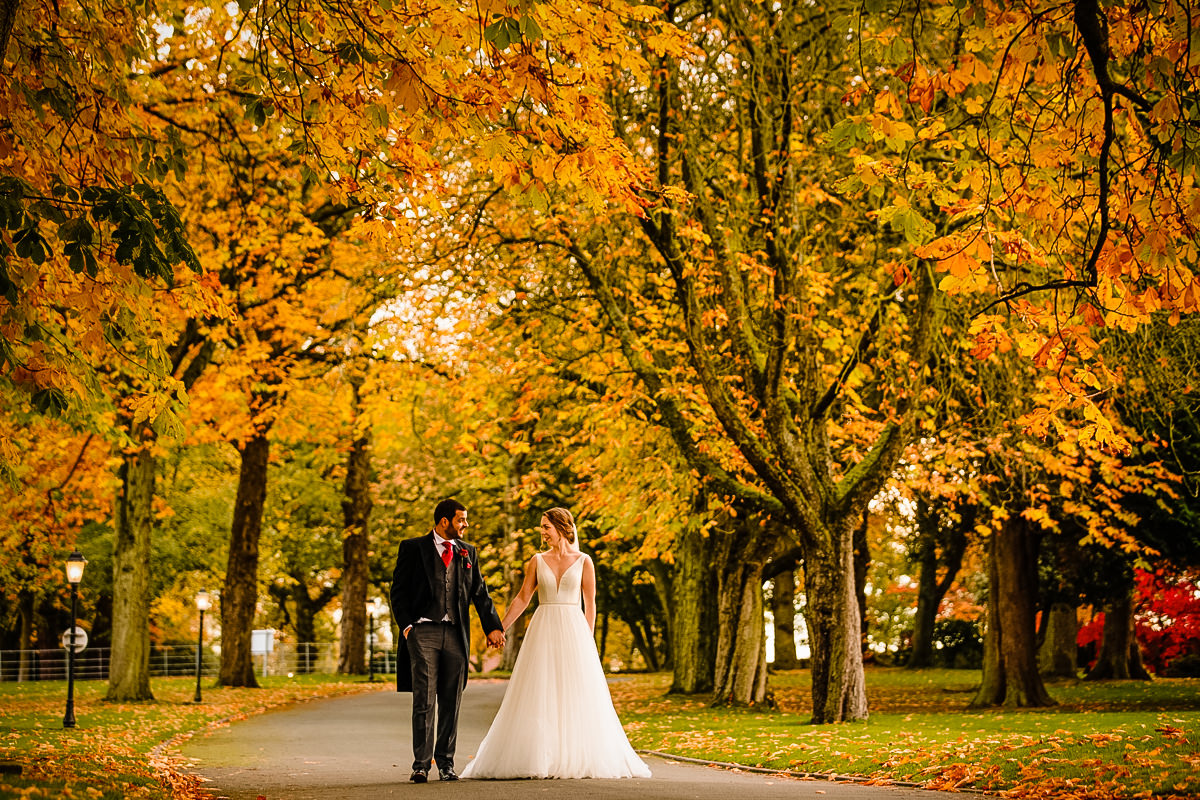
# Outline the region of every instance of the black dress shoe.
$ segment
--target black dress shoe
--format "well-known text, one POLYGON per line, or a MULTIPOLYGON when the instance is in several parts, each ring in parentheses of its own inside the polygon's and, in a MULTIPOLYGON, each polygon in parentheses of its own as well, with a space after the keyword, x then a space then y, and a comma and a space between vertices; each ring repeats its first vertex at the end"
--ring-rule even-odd
POLYGON ((439 777, 441 781, 455 781, 459 780, 459 776, 455 772, 452 766, 439 767, 439 777))
POLYGON ((410 777, 410 782, 417 783, 426 783, 428 779, 428 769, 414 769, 410 777))

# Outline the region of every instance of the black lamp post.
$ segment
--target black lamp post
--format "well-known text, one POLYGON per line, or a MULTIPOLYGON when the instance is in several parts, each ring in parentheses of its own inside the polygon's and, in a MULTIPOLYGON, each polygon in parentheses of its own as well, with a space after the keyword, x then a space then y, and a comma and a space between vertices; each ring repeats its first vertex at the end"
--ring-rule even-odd
POLYGON ((382 608, 382 603, 381 599, 377 597, 371 602, 367 603, 367 610, 369 618, 369 650, 368 654, 369 670, 369 682, 375 682, 373 652, 374 654, 375 621, 382 608))
POLYGON ((82 579, 84 568, 87 562, 84 556, 75 549, 68 557, 66 564, 66 575, 71 588, 71 616, 70 629, 68 634, 67 655, 68 691, 66 708, 63 720, 63 728, 74 728, 76 724, 74 709, 74 691, 73 682, 74 660, 76 641, 76 625, 78 586, 82 579))
POLYGON ((194 703, 200 703, 202 699, 201 694, 202 655, 204 628, 204 613, 211 608, 211 598, 208 591, 201 590, 196 594, 195 603, 199 613, 199 624, 198 641, 196 657, 196 685, 194 697, 194 703))

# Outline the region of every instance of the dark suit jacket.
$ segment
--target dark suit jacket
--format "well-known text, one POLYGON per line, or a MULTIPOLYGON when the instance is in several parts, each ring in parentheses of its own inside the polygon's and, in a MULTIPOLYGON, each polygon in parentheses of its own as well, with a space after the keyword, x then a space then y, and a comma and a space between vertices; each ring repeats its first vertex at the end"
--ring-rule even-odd
MULTIPOLYGON (((433 603, 438 562, 441 558, 431 533, 401 542, 393 575, 390 595, 392 616, 401 636, 398 644, 397 663, 397 691, 412 691, 410 662, 403 631, 420 617, 422 609, 433 603)), ((475 547, 459 539, 455 544, 455 559, 458 563, 459 588, 457 595, 458 606, 453 615, 464 645, 464 652, 470 654, 470 632, 469 605, 474 605, 485 633, 503 628, 480 571, 475 547)), ((464 668, 462 679, 465 685, 467 674, 464 668)))

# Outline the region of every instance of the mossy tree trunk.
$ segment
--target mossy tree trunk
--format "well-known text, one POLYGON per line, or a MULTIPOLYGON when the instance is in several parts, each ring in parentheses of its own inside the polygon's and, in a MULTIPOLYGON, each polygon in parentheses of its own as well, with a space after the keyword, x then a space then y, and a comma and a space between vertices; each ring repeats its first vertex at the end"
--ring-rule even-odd
POLYGON ((716 646, 713 683, 713 704, 749 707, 763 707, 771 704, 767 692, 767 674, 765 652, 765 613, 763 583, 763 570, 775 540, 767 535, 758 520, 733 519, 724 531, 720 526, 709 536, 716 540, 711 550, 717 554, 718 569, 716 646))
POLYGON ((812 645, 813 722, 817 724, 866 719, 868 714, 861 648, 861 624, 854 575, 854 555, 853 540, 858 521, 856 515, 843 520, 843 524, 834 530, 833 546, 829 548, 812 548, 805 552, 805 570, 809 633, 812 645))
POLYGON ((672 659, 672 693, 691 694, 706 694, 714 691, 718 617, 718 583, 709 548, 713 534, 707 533, 698 525, 688 525, 676 541, 668 595, 667 616, 670 621, 668 629, 672 659))
POLYGON ((1040 707, 1056 705, 1045 688, 1037 667, 1035 616, 1037 591, 1037 536, 1030 528, 1030 523, 1015 512, 1003 522, 999 530, 994 532, 988 544, 989 595, 983 673, 981 686, 970 707, 1040 707))
POLYGON ((774 630, 774 654, 773 667, 778 670, 789 670, 798 668, 800 663, 795 642, 795 611, 796 577, 794 571, 787 571, 778 575, 773 579, 771 604, 774 630))
POLYGON ((108 687, 105 699, 116 702, 153 701, 149 672, 150 641, 149 628, 149 577, 157 460, 153 453, 153 436, 149 429, 143 429, 140 446, 124 454, 119 472, 121 484, 115 510, 115 533, 113 557, 113 594, 112 645, 108 687))
POLYGON ((251 650, 251 641, 258 597, 258 576, 259 546, 266 493, 269 452, 268 430, 257 429, 239 448, 242 460, 232 523, 227 570, 221 598, 221 662, 217 685, 236 687, 258 687, 251 650))

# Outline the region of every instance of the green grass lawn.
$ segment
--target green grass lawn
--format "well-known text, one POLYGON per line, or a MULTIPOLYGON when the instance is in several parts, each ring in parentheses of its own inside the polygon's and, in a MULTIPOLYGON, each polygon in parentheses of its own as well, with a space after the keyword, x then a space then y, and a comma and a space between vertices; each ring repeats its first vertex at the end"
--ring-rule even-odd
POLYGON ((1153 682, 1059 683, 1048 687, 1059 705, 1051 709, 967 711, 979 673, 947 670, 868 669, 867 678, 871 718, 867 723, 810 726, 809 674, 805 671, 777 673, 770 678, 778 710, 768 712, 707 707, 703 700, 666 695, 670 681, 667 675, 641 675, 613 684, 614 698, 634 746, 683 756, 774 769, 916 782, 931 788, 979 789, 1012 792, 1013 796, 1106 797, 1160 796, 1194 797, 1200 794, 1200 679, 1161 679, 1153 682))
POLYGON ((188 678, 153 678, 154 703, 116 704, 102 701, 108 683, 97 681, 75 683, 76 729, 62 728, 66 694, 66 682, 0 683, 0 760, 21 768, 21 775, 0 773, 0 798, 87 798, 91 800, 124 800, 129 797, 159 800, 201 797, 198 781, 156 750, 160 744, 224 720, 233 720, 302 700, 371 689, 389 684, 367 684, 363 678, 322 675, 259 678, 262 689, 220 689, 204 685, 201 704, 192 703, 196 683, 188 678))

